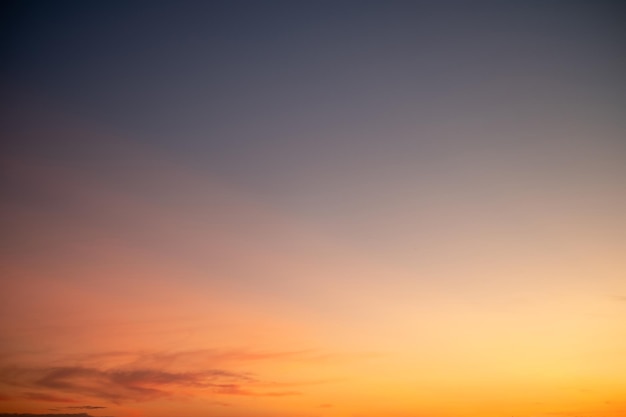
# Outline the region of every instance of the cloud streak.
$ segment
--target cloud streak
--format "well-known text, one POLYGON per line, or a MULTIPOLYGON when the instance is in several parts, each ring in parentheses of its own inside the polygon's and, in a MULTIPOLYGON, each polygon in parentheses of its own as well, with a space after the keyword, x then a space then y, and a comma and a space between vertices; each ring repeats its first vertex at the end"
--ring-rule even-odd
POLYGON ((76 403, 77 401, 71 398, 37 392, 28 392, 23 395, 23 398, 31 400, 40 401, 60 403, 76 403))
MULTIPOLYGON (((136 354, 127 353, 129 361, 113 366, 95 365, 91 359, 65 366, 47 366, 13 365, 0 368, 0 379, 4 384, 13 388, 26 390, 20 397, 35 401, 59 403, 79 403, 89 398, 116 404, 131 402, 143 402, 165 397, 229 395, 234 396, 278 397, 296 395, 300 393, 290 389, 276 390, 277 386, 284 387, 290 384, 265 381, 250 372, 235 371, 214 367, 199 367, 189 370, 191 364, 197 365, 202 361, 206 366, 215 356, 206 355, 203 361, 198 360, 200 352, 191 352, 189 358, 185 358, 185 351, 165 354, 154 353, 136 354)), ((227 356, 228 362, 237 358, 243 360, 275 359, 279 357, 290 357, 295 353, 277 354, 222 354, 216 356, 227 356)), ((105 407, 86 405, 65 406, 63 409, 95 410, 105 407)), ((104 353, 101 357, 110 357, 116 355, 104 353)))
POLYGON ((0 413, 0 417, 95 417, 87 413, 68 414, 42 414, 22 413, 0 413))
POLYGON ((108 407, 100 406, 96 406, 86 405, 84 406, 75 406, 65 407, 68 409, 83 409, 88 410, 103 409, 108 407))

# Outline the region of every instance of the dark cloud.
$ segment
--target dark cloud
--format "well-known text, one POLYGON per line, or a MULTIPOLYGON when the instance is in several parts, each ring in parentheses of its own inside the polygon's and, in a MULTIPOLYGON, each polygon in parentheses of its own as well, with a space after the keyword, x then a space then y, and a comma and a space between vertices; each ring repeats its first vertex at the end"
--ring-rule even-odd
POLYGON ((95 417, 86 413, 68 414, 41 414, 21 413, 0 413, 0 417, 95 417))
MULTIPOLYGON (((243 373, 237 373, 220 370, 209 370, 194 372, 172 372, 153 369, 103 369, 74 366, 67 367, 10 369, 0 371, 4 380, 15 385, 43 389, 49 389, 53 391, 98 398, 116 403, 124 401, 144 401, 171 395, 179 388, 183 387, 206 388, 214 387, 218 393, 222 385, 227 384, 237 387, 256 381, 250 376, 243 373)), ((77 402, 68 398, 45 394, 33 393, 27 393, 30 399, 45 401, 68 402, 77 402)))
POLYGON ((85 410, 97 410, 105 407, 96 405, 81 405, 88 401, 103 401, 116 404, 147 401, 159 398, 181 395, 215 395, 279 397, 301 394, 291 389, 297 384, 264 380, 251 373, 227 369, 252 361, 320 361, 319 353, 308 350, 296 351, 264 352, 241 350, 222 350, 200 349, 201 350, 165 352, 123 351, 103 352, 80 357, 68 357, 54 361, 60 366, 52 366, 28 364, 29 358, 21 361, 16 357, 0 360, 0 382, 15 392, 5 391, 14 398, 24 398, 35 401, 58 403, 54 411, 85 410), (111 367, 104 364, 112 362, 117 365, 111 367), (64 407, 59 403, 68 403, 64 407))
MULTIPOLYGON (((181 390, 227 395, 256 396, 278 396, 297 395, 296 391, 267 391, 278 384, 261 381, 249 373, 235 372, 219 369, 202 370, 191 372, 177 372, 158 369, 141 369, 125 368, 103 369, 94 367, 76 366, 46 367, 34 368, 13 366, 0 369, 0 377, 6 384, 29 389, 48 390, 53 393, 27 392, 24 397, 39 401, 77 403, 76 396, 92 398, 118 404, 124 402, 138 402, 176 395, 181 390), (73 399, 62 395, 72 395, 73 399)), ((75 406, 66 408, 91 410, 102 408, 98 406, 75 406)))
POLYGON ((103 409, 108 407, 101 406, 97 406, 85 405, 83 406, 72 406, 66 407, 64 408, 71 409, 79 409, 90 410, 103 409))
POLYGON ((76 406, 66 407, 48 408, 48 410, 53 411, 71 410, 98 410, 102 408, 108 408, 96 405, 78 405, 76 406))

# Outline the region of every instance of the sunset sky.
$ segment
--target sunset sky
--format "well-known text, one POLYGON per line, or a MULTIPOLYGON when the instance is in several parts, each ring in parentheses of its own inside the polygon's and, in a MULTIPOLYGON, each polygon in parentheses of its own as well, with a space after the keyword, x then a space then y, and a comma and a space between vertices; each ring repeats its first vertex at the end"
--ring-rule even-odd
POLYGON ((125 417, 626 417, 626 106, 624 83, 625 8, 611 1, 107 1, 20 1, 6 2, 2 25, 0 199, 0 412, 125 417))

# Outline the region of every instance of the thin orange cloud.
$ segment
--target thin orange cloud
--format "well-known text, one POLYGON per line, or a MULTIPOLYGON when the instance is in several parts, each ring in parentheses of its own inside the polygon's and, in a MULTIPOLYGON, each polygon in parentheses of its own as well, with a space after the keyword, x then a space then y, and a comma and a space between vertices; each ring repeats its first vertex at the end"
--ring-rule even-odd
POLYGON ((48 402, 63 403, 75 403, 79 402, 74 399, 67 397, 59 396, 46 393, 36 392, 26 392, 22 397, 29 400, 42 401, 48 402))

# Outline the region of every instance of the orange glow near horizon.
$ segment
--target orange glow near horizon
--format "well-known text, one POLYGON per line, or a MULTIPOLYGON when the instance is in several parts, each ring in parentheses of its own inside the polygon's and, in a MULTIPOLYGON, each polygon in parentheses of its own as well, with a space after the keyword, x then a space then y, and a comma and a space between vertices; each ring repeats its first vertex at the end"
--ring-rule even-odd
MULTIPOLYGON (((624 410, 626 392, 619 376, 626 374, 626 361, 618 348, 626 339, 619 317, 623 314, 623 299, 605 296, 597 281, 576 280, 576 270, 605 268, 619 259, 587 249, 613 242, 587 239, 585 259, 568 258, 568 262, 540 257, 507 277, 499 276, 512 265, 506 256, 484 264, 477 246, 474 255, 458 263, 417 269, 380 262, 297 224, 292 219, 237 195, 233 190, 204 188, 204 192, 159 207, 133 194, 105 189, 103 185, 61 167, 21 165, 10 172, 28 182, 78 202, 103 218, 102 226, 88 227, 55 221, 50 212, 20 210, 18 219, 26 233, 22 245, 31 244, 28 255, 17 252, 3 267, 6 280, 2 325, 5 337, 2 403, 5 411, 78 411, 85 403, 118 417, 216 414, 222 416, 258 415, 375 416, 390 414, 400 416, 497 417, 512 409, 520 416, 549 416, 568 412, 597 417, 612 416, 624 410), (168 241, 168 247, 180 246, 185 254, 161 252, 158 246, 129 245, 134 236, 122 239, 105 225, 113 218, 133 229, 147 230, 168 241), (414 274, 431 274, 442 279, 467 272, 467 281, 458 281, 458 292, 444 292, 436 285, 419 286, 414 274), (202 266, 211 250, 230 266, 223 270, 202 266), (228 219, 219 224, 197 223, 207 211, 215 219, 228 219), (573 283, 567 292, 555 292, 561 278, 573 283), (246 287, 229 276, 252 276, 246 287), (522 277, 532 272, 534 280, 522 277)), ((159 178, 165 167, 153 154, 143 168, 148 177, 159 178)), ((167 173, 195 190, 198 180, 168 164, 167 173)), ((611 270, 607 270, 604 285, 611 284, 611 270)), ((483 228, 485 235, 498 232, 483 228)))

